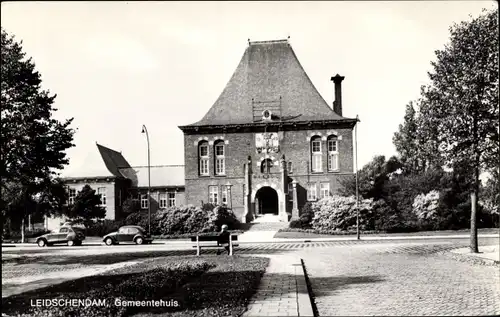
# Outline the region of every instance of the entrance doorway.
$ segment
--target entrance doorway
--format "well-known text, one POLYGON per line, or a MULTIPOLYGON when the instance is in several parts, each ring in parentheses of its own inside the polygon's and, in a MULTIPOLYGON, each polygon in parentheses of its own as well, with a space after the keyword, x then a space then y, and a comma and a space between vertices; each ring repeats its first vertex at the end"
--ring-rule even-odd
POLYGON ((276 190, 270 187, 262 187, 257 191, 256 196, 257 214, 262 215, 266 214, 273 215, 278 215, 279 210, 278 203, 278 196, 276 190))

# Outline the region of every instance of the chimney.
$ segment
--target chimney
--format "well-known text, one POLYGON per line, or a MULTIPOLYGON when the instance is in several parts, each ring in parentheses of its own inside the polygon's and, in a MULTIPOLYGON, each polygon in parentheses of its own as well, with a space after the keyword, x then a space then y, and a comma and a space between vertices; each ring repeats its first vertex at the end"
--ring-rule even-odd
POLYGON ((333 108, 334 112, 341 116, 342 116, 342 97, 341 82, 343 81, 345 77, 338 74, 336 76, 332 77, 331 76, 331 81, 335 82, 334 83, 335 95, 335 100, 333 106, 333 108))

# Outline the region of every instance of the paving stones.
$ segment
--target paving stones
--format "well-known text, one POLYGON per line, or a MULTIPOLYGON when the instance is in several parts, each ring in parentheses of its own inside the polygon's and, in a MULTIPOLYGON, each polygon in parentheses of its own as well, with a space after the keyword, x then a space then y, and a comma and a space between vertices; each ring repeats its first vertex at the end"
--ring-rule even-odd
POLYGON ((448 246, 421 243, 403 247, 396 245, 367 245, 362 248, 333 247, 317 252, 308 249, 297 252, 304 260, 311 284, 316 306, 320 316, 381 315, 398 316, 418 315, 422 316, 453 315, 500 315, 500 270, 496 267, 481 266, 456 261, 439 253, 448 246))
POLYGON ((247 310, 244 314, 243 317, 254 316, 313 316, 310 300, 305 281, 302 265, 299 258, 282 255, 272 255, 270 263, 255 294, 249 304, 247 310))

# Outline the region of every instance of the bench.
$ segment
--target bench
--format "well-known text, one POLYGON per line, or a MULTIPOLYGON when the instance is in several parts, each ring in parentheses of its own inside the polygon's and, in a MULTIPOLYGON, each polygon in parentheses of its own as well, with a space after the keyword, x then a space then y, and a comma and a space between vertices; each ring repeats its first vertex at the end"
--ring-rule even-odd
MULTIPOLYGON (((196 244, 192 247, 197 249, 197 256, 199 256, 201 251, 201 248, 219 248, 223 247, 218 242, 219 237, 217 235, 213 236, 201 236, 197 235, 195 236, 191 236, 191 242, 195 243, 196 244)), ((229 237, 229 255, 233 256, 233 248, 238 246, 239 245, 232 242, 237 241, 238 241, 238 236, 235 234, 230 234, 229 237)))

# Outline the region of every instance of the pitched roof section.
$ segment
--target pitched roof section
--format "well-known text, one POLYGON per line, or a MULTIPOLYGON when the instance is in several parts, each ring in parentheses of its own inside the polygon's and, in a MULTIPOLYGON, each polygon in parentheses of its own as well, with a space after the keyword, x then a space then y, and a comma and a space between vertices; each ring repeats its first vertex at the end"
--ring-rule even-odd
POLYGON ((121 153, 96 143, 102 158, 107 169, 113 176, 118 177, 124 177, 120 172, 120 168, 129 168, 130 164, 126 160, 121 153))
MULTIPOLYGON (((151 166, 150 176, 151 174, 151 187, 184 187, 185 183, 184 169, 184 165, 172 165, 168 166, 164 165, 165 166, 151 166)), ((141 188, 148 187, 148 166, 141 166, 139 167, 120 168, 120 172, 126 177, 132 181, 132 186, 141 188)))
POLYGON ((331 109, 315 87, 299 62, 288 40, 277 40, 274 41, 250 42, 238 66, 220 96, 202 119, 196 123, 189 125, 194 126, 235 124, 244 124, 256 122, 254 114, 259 111, 267 104, 274 109, 273 114, 277 114, 276 120, 297 122, 306 121, 339 120, 346 120, 331 109))
POLYGON ((119 168, 130 167, 129 163, 126 160, 121 153, 96 143, 98 151, 90 151, 83 161, 81 165, 76 168, 74 166, 70 166, 71 169, 66 170, 61 173, 61 177, 67 179, 101 177, 114 177, 123 178, 123 175, 119 172, 119 168))

